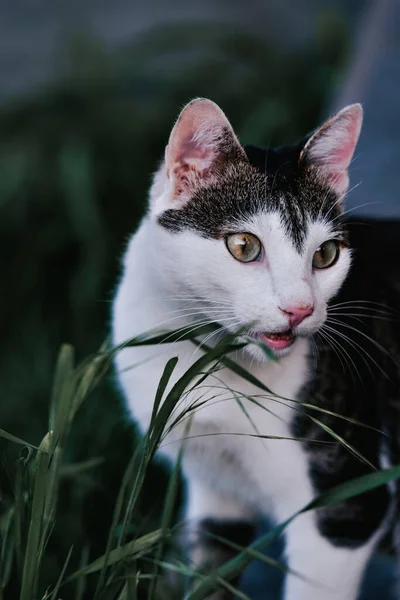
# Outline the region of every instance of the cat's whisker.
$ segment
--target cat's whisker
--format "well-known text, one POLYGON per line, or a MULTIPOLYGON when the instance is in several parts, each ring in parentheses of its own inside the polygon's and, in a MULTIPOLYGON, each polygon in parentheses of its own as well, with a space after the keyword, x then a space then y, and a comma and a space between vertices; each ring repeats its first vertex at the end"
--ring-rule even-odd
POLYGON ((320 356, 320 355, 317 343, 313 337, 311 337, 310 340, 314 358, 313 368, 315 371, 319 362, 320 356))
POLYGON ((201 351, 201 347, 206 344, 206 342, 212 338, 212 337, 216 336, 222 332, 226 330, 225 326, 221 326, 221 327, 207 335, 205 339, 200 342, 193 352, 190 358, 191 362, 195 357, 198 352, 201 351))
POLYGON ((166 337, 165 341, 169 339, 172 335, 178 333, 176 332, 182 331, 182 335, 172 342, 171 343, 171 344, 175 344, 180 341, 186 335, 193 332, 201 327, 212 323, 213 322, 208 319, 195 323, 189 324, 187 324, 180 328, 176 331, 172 332, 171 335, 166 337))
POLYGON ((267 170, 268 151, 268 148, 265 154, 264 169, 265 178, 264 181, 264 201, 266 204, 267 200, 267 182, 268 180, 266 176, 267 170))
MULTIPOLYGON (((174 344, 180 341, 186 335, 193 332, 202 326, 213 323, 213 321, 209 319, 200 322, 187 324, 175 331, 171 332, 170 336, 168 336, 164 339, 164 343, 170 337, 180 331, 183 331, 182 335, 172 342, 170 344, 174 344), (191 328, 192 324, 194 326, 191 328)), ((226 323, 231 319, 235 319, 235 317, 227 317, 223 319, 226 323)), ((225 329, 224 325, 221 329, 225 329)))
MULTIPOLYGON (((338 204, 343 203, 344 198, 340 197, 332 206, 328 212, 326 216, 327 219, 331 213, 333 208, 338 204)), ((335 222, 334 221, 343 219, 344 215, 348 212, 346 209, 345 211, 341 211, 340 214, 335 217, 331 218, 330 219, 331 222, 335 222)), ((361 183, 362 182, 359 182, 356 184, 347 191, 345 197, 346 197, 351 194, 351 192, 358 188, 361 183)), ((356 207, 354 208, 356 209, 361 207, 364 205, 360 205, 356 207)))
MULTIPOLYGON (((370 373, 372 374, 372 370, 370 365, 367 359, 374 363, 377 368, 381 369, 374 359, 370 355, 369 353, 350 338, 341 332, 337 331, 336 329, 326 325, 324 326, 330 331, 332 335, 336 335, 340 338, 346 343, 358 354, 370 373)), ((363 383, 362 379, 360 383, 363 383)))
POLYGON ((356 304, 360 306, 364 306, 373 308, 374 307, 390 311, 395 309, 392 308, 383 303, 378 302, 359 299, 354 299, 356 300, 345 301, 338 303, 336 303, 329 305, 329 308, 333 308, 341 306, 355 305, 356 304))
MULTIPOLYGON (((367 361, 365 357, 367 357, 379 370, 386 379, 388 376, 379 364, 364 347, 359 344, 354 340, 342 332, 330 326, 325 324, 323 328, 328 328, 332 333, 340 337, 348 343, 355 350, 356 350, 372 374, 371 368, 367 361)), ((374 343, 374 340, 368 336, 365 336, 372 342, 374 343)), ((335 322, 340 326, 344 326, 344 324, 339 322, 335 322)), ((350 327, 351 329, 360 333, 356 328, 350 327)), ((378 345, 379 349, 383 348, 378 345)))
POLYGON ((320 329, 316 334, 316 335, 321 337, 321 339, 327 343, 329 347, 333 350, 334 353, 338 358, 343 371, 344 373, 346 370, 345 363, 343 363, 342 354, 340 345, 338 346, 332 338, 331 336, 328 336, 327 332, 320 329))
POLYGON ((240 323, 235 316, 231 316, 230 318, 224 319, 225 324, 215 331, 206 336, 205 340, 202 340, 193 353, 190 360, 193 360, 197 352, 201 350, 202 346, 206 344, 212 337, 220 334, 221 332, 226 331, 226 324, 230 323, 234 328, 239 329, 241 324, 240 323))
MULTIPOLYGON (((232 312, 216 310, 214 311, 210 311, 209 315, 204 314, 204 311, 193 311, 186 313, 182 313, 173 317, 164 320, 156 324, 151 330, 157 330, 163 325, 169 324, 175 320, 183 318, 188 318, 192 316, 201 316, 205 319, 206 317, 211 324, 214 321, 209 317, 214 317, 217 319, 219 318, 225 320, 231 317, 232 312)), ((181 327, 187 327, 194 323, 190 321, 181 327)))
POLYGON ((332 349, 336 349, 336 354, 339 359, 342 368, 345 373, 346 371, 346 365, 354 383, 354 374, 351 367, 353 367, 361 381, 359 372, 349 354, 337 340, 324 328, 319 333, 324 340, 330 345, 332 349))
MULTIPOLYGON (((358 209, 366 206, 370 206, 376 204, 383 204, 383 202, 377 201, 373 201, 375 202, 370 202, 361 204, 346 210, 341 213, 340 216, 342 218, 358 209)), ((335 220, 339 217, 335 217, 337 218, 332 219, 333 222, 335 220)), ((358 184, 356 187, 361 184, 358 184)))
POLYGON ((378 315, 386 315, 391 317, 400 319, 400 312, 382 303, 378 303, 365 301, 365 304, 362 303, 363 301, 356 300, 358 301, 351 301, 334 304, 328 306, 328 313, 330 313, 333 309, 341 311, 350 310, 357 310, 362 311, 366 314, 371 314, 371 316, 378 315))
MULTIPOLYGON (((340 348, 341 352, 346 356, 348 360, 351 364, 359 379, 361 383, 363 385, 363 381, 359 371, 355 363, 355 362, 349 353, 343 345, 344 344, 340 344, 337 340, 336 341, 333 334, 338 332, 326 324, 324 324, 323 329, 325 335, 328 336, 337 343, 340 348)), ((354 383, 354 378, 353 381, 354 383)))
POLYGON ((208 304, 208 303, 217 305, 230 305, 229 301, 220 298, 216 299, 211 299, 197 298, 192 295, 188 294, 189 295, 182 295, 176 296, 178 295, 158 296, 152 296, 151 299, 167 301, 173 302, 182 300, 181 301, 193 303, 198 303, 204 305, 208 304))
POLYGON ((365 318, 368 319, 374 319, 388 321, 394 320, 392 317, 386 316, 361 313, 351 313, 345 312, 347 313, 339 312, 328 312, 328 316, 345 317, 352 318, 359 321, 360 322, 364 322, 361 320, 365 318))
POLYGON ((164 438, 168 436, 169 432, 173 430, 177 426, 182 424, 188 419, 192 418, 194 414, 204 408, 232 399, 233 398, 221 398, 214 402, 209 402, 209 400, 215 400, 215 398, 223 396, 223 392, 208 397, 207 402, 203 403, 203 399, 209 392, 209 387, 202 394, 193 399, 189 405, 182 408, 182 404, 184 404, 185 398, 182 397, 172 411, 170 417, 173 422, 169 427, 165 429, 163 436, 164 438), (177 408, 182 409, 180 413, 176 416, 177 408))
POLYGON ((338 217, 330 218, 329 217, 333 210, 335 208, 342 203, 343 199, 343 198, 339 196, 336 201, 332 204, 327 212, 324 216, 324 218, 325 222, 330 223, 334 222, 336 220, 342 216, 343 214, 341 211, 338 217))
POLYGON ((338 199, 330 209, 326 215, 322 216, 323 214, 323 209, 328 198, 329 198, 330 194, 330 190, 328 189, 325 194, 320 208, 318 214, 318 219, 321 220, 328 222, 328 216, 333 208, 341 201, 341 198, 338 199))
POLYGON ((348 304, 350 305, 336 306, 328 307, 328 314, 334 310, 344 312, 342 311, 356 310, 364 314, 372 316, 377 315, 387 315, 396 316, 388 310, 383 310, 385 309, 375 307, 365 306, 354 304, 348 304))
POLYGON ((230 304, 224 305, 217 305, 213 306, 211 304, 207 306, 203 305, 193 305, 181 307, 177 307, 169 311, 165 311, 165 314, 172 314, 180 312, 192 311, 201 312, 209 312, 213 310, 231 310, 230 304))
POLYGON ((330 322, 346 328, 351 330, 362 336, 375 346, 375 347, 387 356, 391 358, 392 358, 392 356, 384 347, 371 337, 364 332, 348 324, 343 322, 336 319, 330 319, 330 322))
MULTIPOLYGON (((232 400, 233 400, 233 397, 221 398, 214 400, 219 396, 223 396, 223 391, 219 394, 215 394, 214 396, 208 398, 206 403, 200 405, 193 408, 193 411, 190 407, 190 414, 183 416, 176 425, 180 425, 189 419, 195 414, 208 407, 217 405, 218 404, 232 400)), ((206 394, 206 391, 203 395, 196 399, 196 403, 199 403, 206 394)))

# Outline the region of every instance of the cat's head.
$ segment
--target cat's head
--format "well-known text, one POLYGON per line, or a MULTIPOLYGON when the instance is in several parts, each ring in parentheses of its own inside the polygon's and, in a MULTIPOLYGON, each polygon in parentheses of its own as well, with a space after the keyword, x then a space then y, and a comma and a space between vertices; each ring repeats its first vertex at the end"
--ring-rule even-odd
MULTIPOLYGON (((245 326, 253 337, 260 338, 279 356, 288 353, 298 337, 311 336, 322 326, 326 318, 328 301, 337 293, 349 270, 351 258, 343 218, 343 199, 349 185, 348 170, 359 135, 362 122, 362 108, 357 104, 349 106, 335 115, 298 146, 280 150, 261 151, 250 147, 247 152, 240 144, 228 120, 220 108, 210 100, 196 99, 185 107, 172 130, 162 166, 156 175, 150 196, 150 215, 159 230, 160 260, 171 281, 172 290, 180 297, 188 297, 201 304, 203 313, 232 331, 245 326)), ((261 351, 251 344, 252 352, 261 358, 261 351)))

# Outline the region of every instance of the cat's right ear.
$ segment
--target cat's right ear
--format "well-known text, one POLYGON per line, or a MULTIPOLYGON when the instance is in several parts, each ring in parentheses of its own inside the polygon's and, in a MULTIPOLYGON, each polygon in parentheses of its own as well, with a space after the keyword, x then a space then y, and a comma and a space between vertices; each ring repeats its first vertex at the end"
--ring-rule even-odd
POLYGON ((343 197, 348 188, 349 182, 348 169, 354 153, 360 133, 363 119, 363 111, 360 104, 352 104, 337 113, 327 121, 309 138, 300 155, 300 164, 305 165, 314 176, 323 184, 332 189, 339 197, 343 197))
POLYGON ((201 98, 192 101, 184 108, 172 130, 165 153, 165 164, 166 174, 172 185, 172 195, 174 200, 185 201, 199 184, 205 184, 218 175, 228 161, 247 161, 247 157, 223 111, 211 100, 201 98))

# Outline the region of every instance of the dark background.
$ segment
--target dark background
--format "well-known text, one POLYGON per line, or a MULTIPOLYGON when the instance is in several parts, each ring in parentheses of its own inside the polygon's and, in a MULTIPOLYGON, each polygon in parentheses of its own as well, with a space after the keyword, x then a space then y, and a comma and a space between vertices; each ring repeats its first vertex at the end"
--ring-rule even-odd
MULTIPOLYGON (((352 185, 361 184, 349 194, 348 208, 358 214, 386 217, 400 216, 399 190, 400 92, 400 4, 395 0, 283 0, 209 0, 191 4, 182 0, 143 2, 86 0, 29 2, 0 0, 0 337, 0 428, 37 445, 47 430, 49 396, 58 349, 63 342, 73 343, 79 360, 97 350, 108 334, 111 303, 123 247, 142 214, 151 177, 164 148, 171 127, 182 105, 195 96, 208 96, 222 106, 243 142, 271 145, 295 142, 334 110, 354 101, 363 101, 366 114, 365 127, 352 169, 352 185)), ((56 523, 45 558, 46 581, 54 581, 71 544, 89 548, 93 558, 103 552, 119 484, 135 443, 135 432, 109 375, 104 384, 92 394, 80 411, 67 446, 66 459, 69 464, 97 457, 103 460, 96 468, 64 480, 56 523)), ((156 465, 146 484, 139 512, 133 517, 132 534, 156 526, 166 484, 165 470, 156 465)), ((0 441, 0 513, 11 503, 15 463, 21 451, 17 446, 0 441)))

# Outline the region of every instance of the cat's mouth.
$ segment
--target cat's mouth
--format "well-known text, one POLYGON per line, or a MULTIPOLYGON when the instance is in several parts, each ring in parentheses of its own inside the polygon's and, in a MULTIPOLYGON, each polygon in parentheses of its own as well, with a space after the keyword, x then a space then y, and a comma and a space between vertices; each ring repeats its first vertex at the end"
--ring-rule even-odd
POLYGON ((256 337, 261 340, 272 349, 283 349, 287 348, 292 345, 296 337, 290 329, 285 331, 272 333, 264 332, 259 334, 258 333, 256 337))

